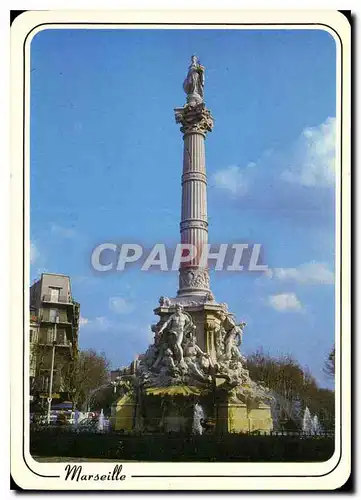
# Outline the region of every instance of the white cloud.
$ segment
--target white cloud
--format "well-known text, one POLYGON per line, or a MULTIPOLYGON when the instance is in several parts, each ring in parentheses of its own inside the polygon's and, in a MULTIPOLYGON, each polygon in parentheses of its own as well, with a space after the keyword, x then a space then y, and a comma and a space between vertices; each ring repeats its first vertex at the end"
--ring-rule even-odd
MULTIPOLYGON (((248 184, 246 180, 245 175, 238 166, 230 166, 226 168, 221 170, 213 174, 213 180, 216 187, 224 189, 237 196, 242 196, 247 192, 248 188, 248 184)), ((250 165, 253 166, 253 164, 250 165)))
MULTIPOLYGON (((302 198, 306 206, 310 206, 316 202, 311 197, 310 191, 305 192, 304 188, 333 188, 335 181, 336 120, 334 117, 328 117, 324 122, 314 127, 305 127, 299 137, 283 150, 266 150, 258 159, 256 163, 249 163, 244 167, 234 165, 217 171, 212 177, 215 187, 231 194, 234 198, 238 198, 248 205, 267 206, 279 206, 284 207, 285 203, 298 204, 302 198)), ((318 191, 317 198, 323 203, 318 191)))
POLYGON ((325 263, 318 263, 313 261, 313 262, 306 263, 294 268, 280 268, 268 269, 266 275, 270 278, 286 282, 295 282, 301 284, 320 284, 329 285, 334 283, 334 273, 329 269, 325 263))
POLYGON ((135 307, 133 303, 128 302, 128 301, 121 297, 111 297, 109 300, 109 308, 114 312, 118 314, 127 314, 133 311, 135 307))
POLYGON ((336 119, 333 117, 328 117, 323 123, 318 126, 304 129, 296 144, 292 154, 290 165, 287 169, 282 172, 281 177, 284 180, 293 183, 297 183, 309 187, 325 187, 334 185, 335 181, 335 156, 336 134, 336 119))
POLYGON ((107 318, 104 316, 100 316, 96 317, 93 319, 86 318, 81 316, 79 322, 80 327, 86 327, 90 329, 91 330, 104 331, 109 329, 115 326, 115 324, 107 318))
POLYGON ((80 326, 85 326, 89 324, 89 319, 84 317, 80 316, 79 323, 80 326))
POLYGON ((51 232, 54 234, 59 236, 63 238, 73 238, 76 236, 76 232, 74 229, 70 228, 63 227, 55 224, 52 224, 51 228, 51 232))
POLYGON ((268 300, 269 305, 278 311, 284 312, 285 311, 298 311, 302 310, 302 306, 295 293, 283 293, 281 294, 269 295, 268 300))
POLYGON ((31 242, 30 245, 30 263, 32 264, 37 260, 39 256, 39 252, 35 243, 33 242, 31 242))

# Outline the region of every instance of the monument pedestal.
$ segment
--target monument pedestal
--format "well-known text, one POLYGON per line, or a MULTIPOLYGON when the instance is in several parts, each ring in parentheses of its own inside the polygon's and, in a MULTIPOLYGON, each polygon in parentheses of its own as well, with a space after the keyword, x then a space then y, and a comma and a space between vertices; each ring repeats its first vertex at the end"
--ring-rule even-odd
POLYGON ((217 431, 223 433, 245 433, 257 431, 265 432, 269 433, 273 428, 273 423, 271 415, 270 407, 261 403, 256 407, 249 407, 244 403, 238 403, 228 402, 217 405, 216 409, 217 431))
POLYGON ((128 393, 122 397, 112 405, 111 412, 111 423, 112 429, 117 430, 131 431, 134 427, 136 412, 136 405, 134 397, 132 393, 128 393))
POLYGON ((248 415, 249 420, 250 432, 257 431, 269 432, 273 430, 273 420, 271 414, 271 407, 265 404, 261 403, 258 406, 250 409, 248 415))

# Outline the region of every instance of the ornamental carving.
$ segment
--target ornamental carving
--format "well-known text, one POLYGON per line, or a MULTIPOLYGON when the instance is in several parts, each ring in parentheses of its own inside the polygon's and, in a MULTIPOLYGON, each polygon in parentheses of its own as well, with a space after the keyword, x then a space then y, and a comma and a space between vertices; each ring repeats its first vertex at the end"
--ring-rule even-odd
POLYGON ((169 307, 171 303, 170 299, 167 297, 161 296, 159 300, 159 305, 162 307, 169 307))
POLYGON ((212 292, 210 290, 205 297, 205 301, 208 302, 214 302, 215 300, 215 298, 212 292))
POLYGON ((189 288, 193 288, 208 289, 210 284, 208 271, 203 269, 191 269, 187 270, 180 270, 180 289, 189 288))
POLYGON ((186 105, 182 108, 175 108, 175 115, 176 123, 182 124, 181 131, 184 135, 188 134, 197 133, 204 135, 208 132, 212 131, 214 122, 209 110, 204 107, 206 106, 202 103, 194 106, 186 105))
POLYGON ((183 231, 187 229, 194 228, 198 228, 207 230, 208 228, 208 222, 200 219, 189 219, 187 220, 183 220, 180 224, 180 230, 183 231))
POLYGON ((206 185, 207 181, 207 175, 202 172, 185 172, 182 176, 182 184, 189 181, 197 181, 204 182, 206 185))

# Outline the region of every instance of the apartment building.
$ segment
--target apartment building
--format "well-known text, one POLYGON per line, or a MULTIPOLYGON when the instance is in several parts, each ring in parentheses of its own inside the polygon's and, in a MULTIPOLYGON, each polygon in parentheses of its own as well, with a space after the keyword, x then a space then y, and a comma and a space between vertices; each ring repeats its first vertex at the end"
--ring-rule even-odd
POLYGON ((30 352, 30 399, 34 402, 46 401, 49 391, 52 355, 54 347, 54 363, 52 396, 54 400, 61 401, 68 398, 67 388, 64 384, 63 374, 78 354, 78 338, 80 305, 72 298, 70 277, 64 275, 48 273, 43 273, 40 279, 30 287, 30 328, 29 332, 30 352))

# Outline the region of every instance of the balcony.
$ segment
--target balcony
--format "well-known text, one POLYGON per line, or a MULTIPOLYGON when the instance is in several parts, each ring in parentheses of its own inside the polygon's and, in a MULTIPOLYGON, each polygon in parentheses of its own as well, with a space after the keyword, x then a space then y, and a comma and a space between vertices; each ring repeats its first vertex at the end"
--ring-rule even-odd
POLYGON ((50 295, 43 295, 42 301, 45 302, 54 303, 59 304, 57 303, 64 304, 72 304, 72 300, 70 296, 64 295, 53 296, 49 294, 50 295))
MULTIPOLYGON (((64 340, 58 339, 55 343, 55 347, 66 347, 70 348, 72 346, 72 342, 68 340, 64 340)), ((48 346, 52 347, 54 345, 52 340, 50 339, 39 339, 38 344, 40 346, 48 346)))
POLYGON ((58 321, 56 321, 56 316, 54 317, 50 312, 45 310, 39 317, 40 322, 45 323, 50 323, 52 324, 57 323, 57 325, 71 325, 71 323, 68 318, 66 314, 58 314, 57 319, 58 317, 58 321))

